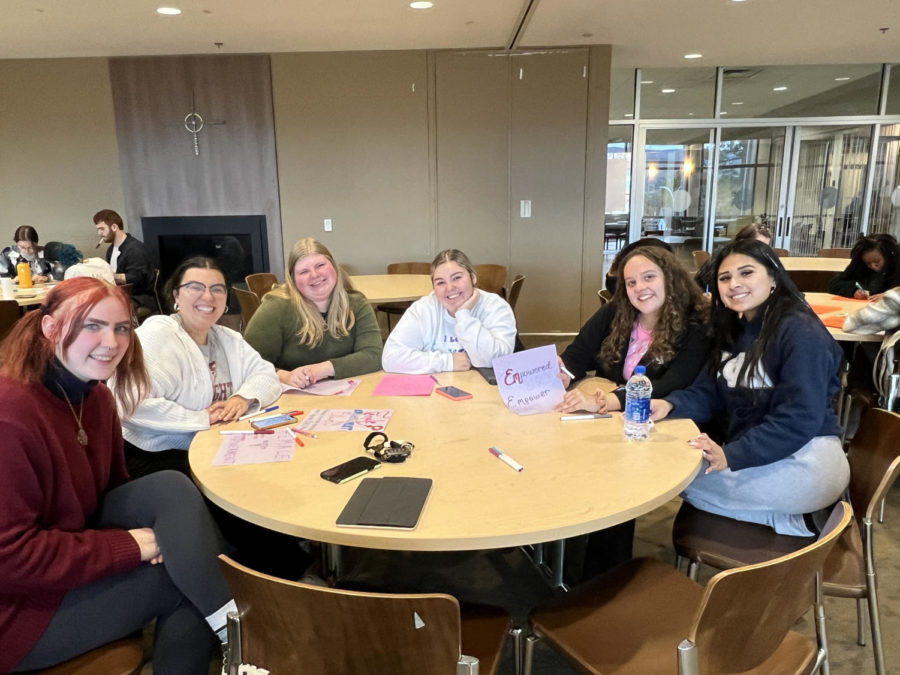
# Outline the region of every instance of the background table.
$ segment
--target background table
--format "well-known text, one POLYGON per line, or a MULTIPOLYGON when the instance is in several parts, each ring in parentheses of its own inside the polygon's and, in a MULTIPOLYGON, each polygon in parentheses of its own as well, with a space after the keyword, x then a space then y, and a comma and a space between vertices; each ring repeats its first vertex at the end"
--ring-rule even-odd
POLYGON ((40 304, 45 299, 46 295, 57 283, 43 283, 41 284, 35 284, 31 290, 37 291, 35 295, 20 295, 19 287, 15 285, 15 299, 20 307, 26 307, 40 304))
MULTIPOLYGON (((815 306, 833 306, 839 309, 819 315, 822 319, 834 316, 845 316, 854 312, 864 306, 866 302, 844 298, 828 293, 815 293, 809 292, 804 294, 808 304, 815 306)), ((836 340, 844 342, 883 342, 883 332, 871 335, 864 335, 844 332, 843 330, 826 326, 827 330, 836 340)))
POLYGON ((382 274, 380 275, 358 275, 349 277, 356 288, 365 295, 370 304, 374 304, 391 302, 414 301, 432 292, 432 283, 429 275, 405 274, 382 274))
MULTIPOLYGON (((561 423, 558 414, 518 416, 503 407, 497 388, 488 384, 476 371, 438 374, 441 385, 455 385, 473 394, 472 400, 452 401, 436 394, 429 397, 373 397, 370 393, 383 374, 369 374, 351 397, 282 396, 281 409, 346 408, 392 408, 394 413, 386 431, 391 438, 415 442, 414 454, 403 464, 383 464, 371 477, 403 476, 430 477, 435 481, 417 528, 412 531, 337 527, 334 522, 360 481, 335 485, 319 478, 320 471, 362 454, 365 432, 318 432, 319 439, 303 438, 306 447, 297 447, 292 462, 216 467, 210 465, 223 437, 215 429, 197 434, 190 448, 190 466, 203 493, 219 506, 246 520, 277 531, 334 544, 397 550, 439 551, 489 549, 550 541, 595 531, 632 519, 661 505, 680 492, 698 473, 702 455, 684 442, 699 432, 690 420, 665 421, 657 425, 648 442, 624 440, 622 418, 561 423), (518 473, 487 451, 494 444, 526 468, 518 473)), ((248 428, 247 422, 229 425, 225 428, 248 428)))
POLYGON ((797 257, 790 256, 779 259, 788 272, 799 271, 829 272, 835 274, 844 270, 850 264, 850 259, 838 258, 810 257, 797 257))

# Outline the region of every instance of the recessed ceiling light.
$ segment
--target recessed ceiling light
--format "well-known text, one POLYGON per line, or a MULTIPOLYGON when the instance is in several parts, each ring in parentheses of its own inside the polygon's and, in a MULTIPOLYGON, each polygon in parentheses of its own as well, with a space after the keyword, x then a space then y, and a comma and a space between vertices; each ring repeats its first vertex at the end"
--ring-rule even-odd
POLYGON ((675 89, 669 88, 663 88, 665 89, 661 89, 661 93, 666 94, 675 93, 676 91, 675 89))
POLYGON ((846 81, 850 80, 850 77, 849 77, 843 76, 845 77, 837 77, 833 79, 836 81, 846 81))
POLYGON ((415 0, 408 5, 413 9, 421 9, 419 10, 429 9, 433 7, 433 2, 426 0, 415 0))
POLYGON ((160 7, 155 10, 158 14, 170 16, 180 15, 182 12, 182 10, 177 8, 171 7, 160 7))
POLYGON ((652 80, 642 80, 640 83, 640 84, 645 85, 649 84, 653 84, 655 82, 652 80))
POLYGON ((694 116, 694 113, 693 112, 689 112, 688 115, 690 116, 694 116))
POLYGON ((778 87, 774 87, 773 90, 774 91, 778 92, 787 90, 789 88, 786 86, 776 86, 778 87))
POLYGON ((698 53, 689 53, 684 55, 685 60, 686 59, 697 59, 702 58, 702 54, 698 53))
POLYGON ((633 117, 633 113, 625 113, 624 116, 627 117, 633 117))
POLYGON ((749 1, 747 0, 731 0, 731 2, 736 3, 741 3, 749 1))
POLYGON ((726 111, 720 111, 720 115, 726 115, 729 113, 726 111))
POLYGON ((737 102, 732 102, 731 105, 740 106, 738 105, 742 105, 745 103, 742 101, 735 101, 737 102))

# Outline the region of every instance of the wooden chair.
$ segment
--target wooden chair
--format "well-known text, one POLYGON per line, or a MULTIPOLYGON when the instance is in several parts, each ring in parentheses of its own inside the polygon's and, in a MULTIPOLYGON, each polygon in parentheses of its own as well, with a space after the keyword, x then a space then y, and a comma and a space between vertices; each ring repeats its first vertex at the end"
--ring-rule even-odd
POLYGON ((0 340, 4 339, 21 316, 21 310, 16 300, 0 300, 0 340))
MULTIPOLYGON (((857 598, 858 644, 865 645, 863 601, 867 599, 876 671, 879 675, 885 672, 877 595, 873 532, 873 521, 886 494, 900 473, 900 414, 874 408, 865 413, 847 454, 851 469, 849 493, 855 516, 851 526, 834 547, 824 566, 824 592, 827 596, 857 598)), ((778 535, 768 527, 733 520, 705 512, 684 504, 677 515, 673 527, 673 539, 677 555, 690 561, 689 576, 696 578, 701 563, 720 569, 761 561, 794 550, 810 539, 778 535)))
MULTIPOLYGON (((387 274, 431 274, 431 267, 430 263, 424 262, 402 262, 400 263, 392 263, 387 266, 387 274)), ((401 316, 412 303, 408 301, 396 302, 382 303, 376 306, 376 311, 380 311, 385 313, 387 317, 388 332, 391 330, 391 316, 401 316)))
POLYGON ((710 258, 710 252, 703 250, 692 250, 692 255, 696 268, 698 269, 704 265, 710 258))
POLYGON ((255 273, 246 276, 245 281, 249 290, 257 295, 261 301, 263 296, 273 288, 278 282, 276 275, 269 273, 255 273))
POLYGON ((788 249, 780 248, 773 248, 779 258, 788 257, 790 257, 790 252, 788 249))
POLYGON ((816 256, 826 258, 843 258, 850 259, 852 248, 822 248, 817 251, 816 256))
POLYGON ((822 537, 801 550, 770 561, 722 572, 713 577, 705 588, 660 561, 645 558, 633 560, 553 601, 532 613, 531 622, 535 635, 525 640, 524 673, 530 675, 535 641, 543 637, 585 672, 596 673, 760 673, 809 673, 828 658, 823 634, 818 642, 790 629, 818 601, 818 577, 824 560, 853 517, 849 505, 842 502, 835 510, 822 537))
POLYGON ((253 292, 232 286, 232 291, 237 299, 240 306, 241 316, 241 333, 245 330, 250 320, 261 304, 260 298, 253 292))
POLYGON ((48 669, 27 672, 38 675, 132 675, 140 672, 143 661, 143 649, 141 636, 122 639, 100 647, 68 661, 48 669))
POLYGON ((474 672, 490 675, 496 672, 509 631, 510 618, 503 610, 484 607, 461 617, 459 604, 452 596, 441 594, 400 595, 349 591, 291 582, 253 571, 222 555, 222 567, 240 612, 229 617, 227 666, 229 675, 242 663, 264 668, 274 673, 302 673, 306 675, 331 675, 335 673, 411 675, 451 675, 474 672))
POLYGON ((508 289, 503 289, 502 295, 507 301, 510 306, 514 311, 525 279, 525 275, 517 274, 508 289))
POLYGON ((473 266, 476 274, 476 287, 489 292, 500 294, 502 290, 505 286, 508 272, 506 266, 495 264, 479 264, 473 266))
POLYGON ((609 290, 605 289, 599 289, 597 292, 598 298, 600 302, 601 307, 607 303, 612 300, 612 295, 609 290))

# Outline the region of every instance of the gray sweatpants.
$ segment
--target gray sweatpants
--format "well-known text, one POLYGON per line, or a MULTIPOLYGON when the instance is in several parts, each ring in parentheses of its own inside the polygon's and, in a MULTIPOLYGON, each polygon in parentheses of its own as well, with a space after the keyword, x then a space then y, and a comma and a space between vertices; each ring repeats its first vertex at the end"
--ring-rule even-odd
POLYGON ((700 473, 681 495, 685 500, 699 509, 738 520, 768 525, 781 535, 808 536, 812 534, 804 524, 803 515, 827 507, 839 499, 849 483, 849 465, 837 436, 820 436, 812 439, 792 455, 770 464, 733 471, 729 469, 708 474, 703 473, 708 465, 705 461, 700 473))

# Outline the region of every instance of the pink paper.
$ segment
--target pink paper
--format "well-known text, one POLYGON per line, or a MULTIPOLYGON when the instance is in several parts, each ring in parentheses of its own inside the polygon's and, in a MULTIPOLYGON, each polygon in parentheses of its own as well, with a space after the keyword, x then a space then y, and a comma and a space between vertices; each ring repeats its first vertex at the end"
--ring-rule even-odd
POLYGON ((292 461, 295 445, 294 436, 288 431, 284 429, 276 429, 273 435, 225 435, 212 462, 212 466, 219 466, 292 461))
POLYGON ((407 375, 385 374, 374 389, 373 395, 380 396, 430 396, 435 385, 435 381, 430 375, 407 375))

